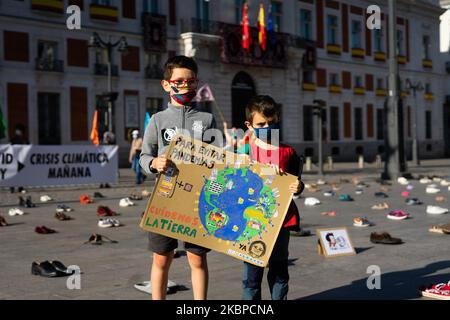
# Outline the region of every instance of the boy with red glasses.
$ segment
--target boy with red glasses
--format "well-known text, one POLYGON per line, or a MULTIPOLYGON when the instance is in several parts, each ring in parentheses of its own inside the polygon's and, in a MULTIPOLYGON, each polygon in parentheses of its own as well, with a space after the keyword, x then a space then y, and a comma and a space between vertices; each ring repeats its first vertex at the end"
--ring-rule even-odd
MULTIPOLYGON (((191 58, 184 56, 176 56, 169 59, 165 65, 164 78, 161 83, 163 88, 170 96, 170 101, 167 109, 157 113, 152 116, 145 131, 140 159, 140 164, 146 173, 165 173, 172 165, 171 161, 165 157, 165 153, 173 137, 181 131, 189 131, 192 137, 202 136, 207 129, 215 128, 215 121, 212 114, 200 111, 196 108, 195 103, 191 103, 196 95, 198 83, 197 75, 198 69, 196 62, 191 58)), ((174 251, 178 246, 178 240, 158 234, 149 232, 149 248, 153 253, 151 273, 152 299, 156 300, 165 299, 166 295, 169 268, 174 257, 174 251)), ((194 299, 203 300, 207 299, 208 278, 207 253, 211 250, 189 243, 184 244, 187 253, 187 257, 190 265, 194 299)))

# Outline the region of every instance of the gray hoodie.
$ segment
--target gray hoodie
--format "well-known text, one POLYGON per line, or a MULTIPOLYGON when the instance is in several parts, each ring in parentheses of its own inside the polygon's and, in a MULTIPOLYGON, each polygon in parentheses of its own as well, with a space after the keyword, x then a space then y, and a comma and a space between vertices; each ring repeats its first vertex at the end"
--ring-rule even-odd
POLYGON ((183 129, 188 131, 194 138, 194 131, 198 132, 201 130, 203 134, 207 129, 216 128, 214 116, 210 113, 200 111, 194 107, 187 108, 185 107, 176 107, 168 102, 168 108, 153 115, 150 120, 145 130, 143 141, 142 150, 139 161, 141 166, 147 174, 154 173, 150 171, 150 164, 153 159, 165 153, 174 135, 183 129))

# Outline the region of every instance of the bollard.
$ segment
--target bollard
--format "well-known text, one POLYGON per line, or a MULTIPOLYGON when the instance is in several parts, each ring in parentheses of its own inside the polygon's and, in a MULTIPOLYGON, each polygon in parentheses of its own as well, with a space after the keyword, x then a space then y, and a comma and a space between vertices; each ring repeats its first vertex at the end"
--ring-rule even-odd
POLYGON ((329 170, 333 170, 334 169, 333 162, 333 158, 330 156, 327 157, 328 168, 329 170))
POLYGON ((375 159, 376 165, 377 168, 382 168, 382 164, 381 155, 377 154, 376 157, 376 161, 375 159))
POLYGON ((308 172, 312 170, 312 162, 311 157, 306 157, 306 171, 308 171, 308 172))
POLYGON ((359 155, 358 162, 358 167, 361 169, 365 168, 364 167, 364 159, 363 155, 359 155))

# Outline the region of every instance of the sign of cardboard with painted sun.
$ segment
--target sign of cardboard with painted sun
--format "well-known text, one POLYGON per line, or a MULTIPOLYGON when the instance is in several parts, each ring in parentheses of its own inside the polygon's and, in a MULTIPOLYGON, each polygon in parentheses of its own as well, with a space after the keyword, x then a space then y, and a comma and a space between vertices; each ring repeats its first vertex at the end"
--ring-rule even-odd
POLYGON ((164 174, 160 175, 148 204, 140 225, 144 230, 153 232, 202 246, 231 256, 258 266, 266 266, 293 196, 288 186, 298 178, 288 174, 276 175, 272 168, 250 160, 248 156, 235 154, 183 135, 178 135, 172 140, 166 155, 175 165, 164 174))

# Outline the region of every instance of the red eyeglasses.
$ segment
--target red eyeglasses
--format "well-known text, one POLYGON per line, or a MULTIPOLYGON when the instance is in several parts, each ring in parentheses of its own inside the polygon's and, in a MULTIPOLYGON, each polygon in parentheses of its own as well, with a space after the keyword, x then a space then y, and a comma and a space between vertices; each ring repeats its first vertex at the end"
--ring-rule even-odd
POLYGON ((198 79, 194 78, 189 78, 191 79, 187 79, 181 80, 183 79, 172 80, 168 80, 168 82, 178 88, 185 86, 193 87, 197 86, 198 82, 198 79))

